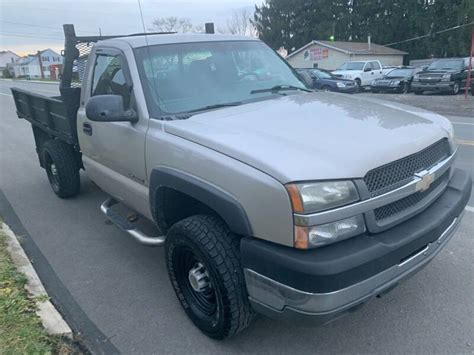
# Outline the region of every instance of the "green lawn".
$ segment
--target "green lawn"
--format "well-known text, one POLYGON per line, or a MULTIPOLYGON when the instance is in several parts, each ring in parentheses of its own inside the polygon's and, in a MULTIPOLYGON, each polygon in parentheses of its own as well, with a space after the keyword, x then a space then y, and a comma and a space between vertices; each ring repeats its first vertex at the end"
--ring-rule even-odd
POLYGON ((48 335, 42 326, 41 322, 35 311, 36 305, 34 300, 30 298, 24 287, 27 281, 25 276, 17 271, 7 251, 6 240, 6 236, 4 232, 1 228, 2 224, 0 220, 0 354, 44 354, 71 353, 59 338, 48 335))

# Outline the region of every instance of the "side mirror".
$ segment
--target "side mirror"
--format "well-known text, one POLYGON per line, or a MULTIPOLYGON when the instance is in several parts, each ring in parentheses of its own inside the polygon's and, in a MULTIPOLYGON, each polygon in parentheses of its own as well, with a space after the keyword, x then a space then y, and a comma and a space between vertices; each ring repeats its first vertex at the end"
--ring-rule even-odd
POLYGON ((314 83, 313 79, 311 76, 311 74, 305 71, 299 73, 298 72, 299 76, 308 88, 313 89, 314 83))
POLYGON ((367 68, 364 68, 364 72, 369 72, 373 70, 369 67, 365 67, 367 68))
POLYGON ((86 105, 86 115, 89 120, 99 122, 114 122, 127 121, 133 123, 138 121, 138 117, 135 111, 131 109, 127 110, 124 110, 123 105, 123 98, 119 95, 101 95, 90 97, 86 105))

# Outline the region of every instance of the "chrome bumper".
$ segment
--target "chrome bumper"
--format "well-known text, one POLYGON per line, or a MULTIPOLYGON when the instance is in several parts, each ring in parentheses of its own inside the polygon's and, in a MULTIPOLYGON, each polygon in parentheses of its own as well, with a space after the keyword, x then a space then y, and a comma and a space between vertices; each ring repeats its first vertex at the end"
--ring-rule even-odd
POLYGON ((275 281, 249 269, 245 269, 245 278, 250 301, 258 311, 274 318, 292 318, 299 315, 311 318, 315 318, 316 322, 325 323, 341 316, 362 304, 372 297, 382 294, 390 290, 403 280, 411 276, 422 268, 438 254, 452 237, 458 226, 463 214, 461 213, 449 226, 435 242, 430 243, 423 249, 400 263, 389 268, 361 282, 333 292, 325 293, 310 293, 298 290, 275 281), (316 320, 319 317, 321 321, 316 320))

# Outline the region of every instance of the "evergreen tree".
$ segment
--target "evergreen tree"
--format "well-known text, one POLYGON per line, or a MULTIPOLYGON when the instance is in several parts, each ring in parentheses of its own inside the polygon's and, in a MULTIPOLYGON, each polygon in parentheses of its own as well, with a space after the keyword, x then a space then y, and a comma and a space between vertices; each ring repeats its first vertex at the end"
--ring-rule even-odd
MULTIPOLYGON (((257 29, 261 39, 275 49, 283 46, 291 52, 314 39, 326 40, 333 36, 335 40, 350 41, 367 41, 368 34, 372 36, 372 41, 382 45, 401 41, 435 32, 461 24, 467 24, 474 21, 474 0, 306 0, 267 0, 261 6, 257 6, 253 22, 257 29)), ((412 41, 397 44, 392 47, 408 52, 411 59, 433 57, 468 56, 472 26, 466 26, 458 29, 412 41)))

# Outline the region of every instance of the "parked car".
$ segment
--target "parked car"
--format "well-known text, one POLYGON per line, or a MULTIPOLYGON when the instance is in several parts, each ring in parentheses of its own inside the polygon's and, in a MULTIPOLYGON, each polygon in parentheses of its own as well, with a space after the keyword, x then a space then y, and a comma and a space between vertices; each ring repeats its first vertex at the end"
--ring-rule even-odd
POLYGON ((412 85, 413 92, 419 95, 426 91, 449 93, 454 95, 458 94, 462 87, 466 85, 466 82, 468 70, 468 58, 448 58, 437 60, 430 64, 427 69, 415 74, 412 85))
POLYGON ((370 87, 371 82, 375 79, 379 78, 383 76, 383 72, 381 62, 377 60, 378 61, 352 61, 344 63, 343 65, 336 70, 331 73, 339 78, 350 80, 354 80, 359 90, 365 87, 370 87))
POLYGON ((299 74, 306 73, 311 77, 312 83, 311 88, 320 90, 325 91, 331 91, 347 93, 353 93, 357 91, 357 87, 354 81, 345 79, 338 78, 327 71, 319 69, 296 69, 299 74))
POLYGON ((372 81, 371 86, 371 91, 375 93, 382 92, 387 92, 406 93, 411 90, 411 85, 413 77, 418 70, 415 68, 406 67, 400 68, 393 69, 386 74, 381 78, 376 79, 372 81))
POLYGON ((233 335, 248 327, 257 312, 279 319, 303 320, 324 323, 352 312, 374 297, 387 292, 430 262, 452 237, 460 221, 472 188, 471 176, 454 165, 457 147, 451 122, 437 114, 392 103, 389 107, 372 99, 310 91, 281 57, 258 39, 226 35, 151 34, 122 37, 76 37, 72 25, 65 25, 66 41, 60 98, 48 97, 16 88, 12 90, 18 116, 31 122, 40 166, 45 169, 53 192, 62 199, 80 194, 80 169, 84 169, 90 179, 111 196, 99 207, 103 214, 136 241, 149 246, 164 246, 164 257, 171 284, 184 311, 203 333, 219 340, 233 335), (81 47, 94 42, 80 89, 72 67, 81 47), (125 206, 158 225, 155 232, 147 233, 120 211, 125 206))

